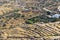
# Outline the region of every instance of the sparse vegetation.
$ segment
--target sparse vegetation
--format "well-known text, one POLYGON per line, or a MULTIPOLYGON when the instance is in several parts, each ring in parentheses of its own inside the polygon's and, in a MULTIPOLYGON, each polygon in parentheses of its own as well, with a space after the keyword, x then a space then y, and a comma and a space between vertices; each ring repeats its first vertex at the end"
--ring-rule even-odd
MULTIPOLYGON (((48 36, 49 37, 49 36, 60 36, 60 19, 57 19, 57 18, 50 18, 45 15, 42 15, 45 14, 46 12, 41 9, 43 9, 43 7, 46 7, 47 9, 52 10, 53 12, 58 13, 57 6, 60 4, 60 1, 57 0, 41 0, 41 1, 39 0, 40 4, 38 4, 39 6, 38 9, 39 9, 39 12, 36 12, 36 10, 37 8, 34 9, 34 7, 32 9, 29 7, 26 8, 30 10, 25 12, 23 11, 23 8, 20 6, 20 4, 17 3, 15 3, 15 1, 12 0, 9 0, 9 2, 7 2, 4 0, 4 3, 2 2, 4 4, 0 5, 0 35, 2 35, 2 37, 7 38, 11 36, 13 36, 13 37, 20 37, 21 36, 21 37, 45 37, 48 36), (32 9, 34 9, 33 11, 32 9), (56 9, 55 11, 54 9, 56 9), (39 8, 39 7, 41 7, 39 8), (4 33, 2 34, 2 33, 4 33)), ((38 40, 40 40, 39 38, 38 40)), ((30 6, 29 4, 28 4, 30 6)), ((1 0, 0 0, 1 1, 1 0)), ((3 0, 2 1, 3 1, 3 0)), ((18 1, 17 1, 18 2, 18 1)), ((20 1, 19 2, 20 2, 20 1)), ((49 14, 48 14, 49 15, 49 14)), ((1 37, 1 36, 0 37, 1 37)), ((10 40, 10 39, 9 39, 10 40)), ((13 39, 12 39, 13 40, 13 39)), ((17 39, 18 40, 18 39, 17 39)), ((19 40, 20 40, 20 39, 19 40)), ((32 39, 33 40, 33 39, 32 39)))
POLYGON ((26 24, 31 23, 42 22, 46 23, 50 22, 54 22, 58 21, 57 18, 48 18, 47 16, 41 15, 43 16, 37 16, 29 19, 28 18, 26 22, 29 22, 26 24))

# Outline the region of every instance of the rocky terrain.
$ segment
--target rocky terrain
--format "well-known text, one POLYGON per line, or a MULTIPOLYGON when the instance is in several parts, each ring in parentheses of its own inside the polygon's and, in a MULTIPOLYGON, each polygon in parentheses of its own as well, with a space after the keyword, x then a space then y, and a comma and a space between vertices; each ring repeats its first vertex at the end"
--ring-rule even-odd
POLYGON ((60 0, 41 0, 40 3, 41 5, 40 6, 41 10, 40 8, 39 12, 34 12, 31 10, 28 12, 23 12, 23 9, 22 8, 17 6, 19 4, 14 5, 16 4, 13 2, 7 2, 6 4, 5 0, 3 3, 5 3, 1 5, 0 8, 0 40, 45 40, 40 38, 43 38, 48 37, 48 39, 51 35, 51 37, 56 36, 60 36, 60 19, 55 20, 57 19, 50 19, 48 18, 44 15, 43 14, 47 13, 42 9, 45 7, 50 10, 56 13, 59 13, 57 9, 57 8, 60 4, 60 0), (43 17, 41 16, 39 15, 43 15, 43 17), (7 5, 7 3, 8 3, 8 4, 7 5), (37 16, 38 16, 38 17, 37 18, 37 16), (41 18, 41 19, 40 20, 40 18, 41 18), (54 21, 51 21, 52 20, 54 21))

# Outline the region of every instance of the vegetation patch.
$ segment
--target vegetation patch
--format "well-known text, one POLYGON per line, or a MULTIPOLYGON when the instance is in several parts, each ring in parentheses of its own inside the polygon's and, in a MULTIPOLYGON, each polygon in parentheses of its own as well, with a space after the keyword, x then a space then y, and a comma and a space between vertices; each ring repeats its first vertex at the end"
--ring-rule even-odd
POLYGON ((28 19, 27 19, 26 23, 29 24, 31 24, 37 22, 44 22, 45 23, 58 21, 58 19, 56 18, 50 18, 44 15, 40 16, 38 16, 28 19))

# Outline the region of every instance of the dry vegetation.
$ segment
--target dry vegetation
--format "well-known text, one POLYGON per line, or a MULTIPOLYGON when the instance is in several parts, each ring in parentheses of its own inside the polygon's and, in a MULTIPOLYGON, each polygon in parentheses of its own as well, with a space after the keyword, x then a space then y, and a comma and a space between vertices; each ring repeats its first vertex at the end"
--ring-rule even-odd
MULTIPOLYGON (((15 6, 15 4, 12 4, 10 1, 7 5, 6 3, 0 6, 0 37, 2 37, 7 40, 10 40, 5 38, 10 37, 43 37, 56 36, 60 36, 60 21, 54 22, 43 23, 39 21, 40 22, 37 22, 33 23, 30 21, 28 21, 32 23, 33 24, 26 24, 26 21, 30 18, 31 18, 41 15, 39 14, 44 14, 45 12, 41 9, 44 7, 45 7, 57 13, 58 13, 57 7, 60 5, 60 0, 44 0, 46 1, 42 0, 40 2, 41 5, 40 6, 41 8, 39 13, 33 12, 32 11, 28 12, 22 12, 22 8, 20 7, 15 6)), ((39 40, 38 38, 37 40, 39 40)), ((17 39, 16 38, 16 40, 17 40, 17 39)), ((23 38, 23 40, 24 40, 24 39, 23 38)), ((34 39, 33 38, 33 40, 34 40, 34 39)))

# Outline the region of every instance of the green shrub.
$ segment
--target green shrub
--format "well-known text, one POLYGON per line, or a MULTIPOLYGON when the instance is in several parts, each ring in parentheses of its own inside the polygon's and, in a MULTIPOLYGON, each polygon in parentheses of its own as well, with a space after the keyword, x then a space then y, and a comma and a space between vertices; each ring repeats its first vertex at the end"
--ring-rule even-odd
POLYGON ((29 20, 26 21, 27 24, 30 24, 35 23, 33 21, 29 20))
POLYGON ((46 16, 37 16, 35 17, 29 19, 28 18, 26 22, 30 23, 31 25, 31 23, 40 22, 48 23, 49 22, 54 22, 58 20, 55 18, 49 18, 46 16))

